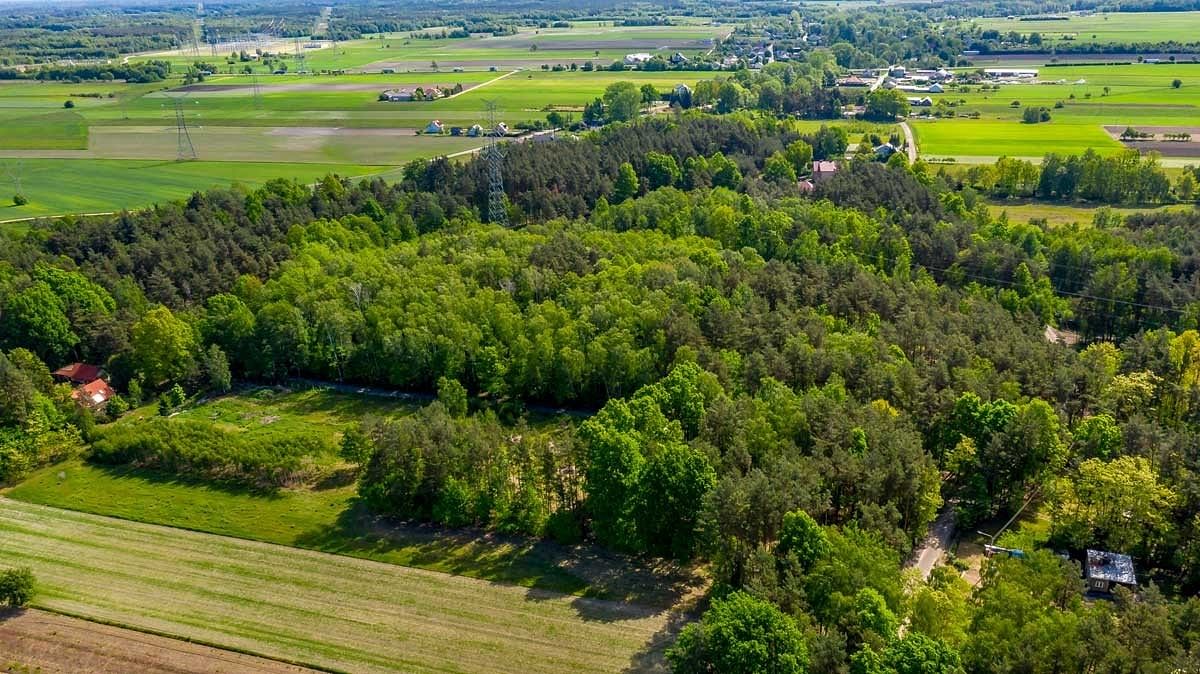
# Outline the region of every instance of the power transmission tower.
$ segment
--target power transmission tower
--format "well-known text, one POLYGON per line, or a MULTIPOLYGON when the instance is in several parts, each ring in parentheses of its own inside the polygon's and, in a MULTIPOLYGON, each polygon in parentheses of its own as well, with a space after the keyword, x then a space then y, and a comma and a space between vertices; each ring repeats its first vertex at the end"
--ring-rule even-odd
POLYGON ((197 155, 188 130, 184 110, 184 96, 172 97, 176 115, 177 137, 177 161, 197 160, 197 155))
POLYGON ((19 158, 10 164, 7 160, 4 166, 6 175, 12 182, 14 189, 14 195, 23 195, 22 182, 23 160, 19 158))
POLYGON ((252 88, 253 104, 256 109, 261 109, 262 107, 261 89, 256 71, 252 71, 251 75, 252 79, 252 88))
POLYGON ((486 155, 489 181, 488 206, 488 221, 505 227, 509 226, 505 204, 505 193, 503 183, 503 153, 498 140, 500 133, 496 119, 497 106, 495 100, 489 100, 484 103, 488 114, 489 132, 489 141, 485 151, 486 155))

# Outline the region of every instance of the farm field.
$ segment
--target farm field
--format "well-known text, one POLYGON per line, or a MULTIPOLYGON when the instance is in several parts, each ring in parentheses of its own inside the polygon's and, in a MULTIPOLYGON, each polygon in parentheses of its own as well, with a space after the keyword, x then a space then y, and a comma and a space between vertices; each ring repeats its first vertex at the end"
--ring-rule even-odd
POLYGON ((1191 11, 1187 12, 1136 12, 1100 13, 1089 15, 1070 15, 1069 20, 1020 20, 1001 17, 981 19, 976 19, 971 22, 982 30, 995 30, 1005 33, 1013 31, 1023 34, 1038 32, 1045 43, 1081 44, 1146 43, 1169 42, 1194 43, 1200 33, 1200 12, 1191 11))
MULTIPOLYGON (((1058 204, 1029 201, 997 202, 988 202, 988 209, 997 216, 1005 212, 1009 220, 1015 222, 1027 222, 1034 219, 1044 219, 1049 225, 1069 225, 1075 223, 1090 225, 1100 207, 1091 205, 1078 205, 1058 204)), ((1184 205, 1173 205, 1154 208, 1124 207, 1109 207, 1113 213, 1123 216, 1154 211, 1186 209, 1191 207, 1184 205)))
MULTIPOLYGON (((729 25, 712 25, 708 20, 685 16, 670 26, 615 26, 608 22, 573 21, 570 28, 526 28, 507 36, 474 35, 468 38, 420 39, 407 32, 370 35, 361 39, 345 41, 320 49, 304 51, 306 69, 314 72, 336 70, 375 71, 385 68, 401 70, 430 70, 435 61, 441 68, 461 67, 465 70, 482 70, 521 67, 538 69, 542 65, 591 62, 606 65, 632 52, 658 53, 668 56, 678 51, 690 56, 709 50, 715 38, 728 35, 733 27, 729 25)), ((219 72, 240 71, 247 63, 226 63, 227 54, 194 56, 175 54, 165 56, 146 53, 133 60, 165 60, 181 64, 200 61, 216 65, 219 72)), ((289 50, 283 53, 292 62, 291 69, 298 68, 295 55, 289 50)), ((266 73, 265 66, 250 64, 252 68, 266 73)), ((435 34, 438 29, 426 29, 435 34)))
POLYGON ((911 121, 922 155, 932 158, 954 158, 981 157, 991 161, 1000 156, 1040 157, 1048 152, 1079 153, 1091 148, 1103 154, 1115 154, 1124 147, 1105 130, 1105 126, 1193 126, 1200 117, 1200 64, 1137 64, 1121 66, 1077 66, 1040 68, 1039 78, 1057 84, 1001 84, 999 91, 980 92, 975 86, 969 92, 949 91, 935 98, 958 101, 957 113, 980 112, 980 118, 915 119, 911 121), (1025 107, 1045 107, 1051 110, 1052 121, 1033 125, 1020 123, 1021 115, 1025 107), (1172 86, 1174 78, 1183 81, 1180 89, 1172 86), (1060 100, 1064 107, 1054 108, 1060 100))
MULTIPOLYGON (((20 182, 31 203, 22 207, 0 206, 0 221, 47 215, 103 212, 137 207, 235 181, 255 186, 277 176, 312 181, 329 173, 355 177, 389 172, 414 159, 463 152, 481 146, 477 138, 415 134, 432 120, 465 127, 485 120, 487 101, 496 101, 500 122, 543 120, 549 109, 578 110, 619 79, 656 86, 665 91, 682 82, 690 84, 712 73, 555 72, 535 71, 512 73, 423 73, 415 75, 279 76, 262 78, 257 104, 251 83, 244 77, 218 77, 190 87, 183 107, 198 161, 179 162, 174 105, 162 87, 129 86, 118 83, 0 85, 0 140, 0 164, 12 168, 14 159, 23 158, 20 182), (379 91, 399 85, 463 84, 464 94, 433 102, 378 102, 379 91), (73 110, 63 111, 62 101, 79 101, 73 110), (97 94, 97 99, 70 94, 97 94)), ((16 187, 16 180, 0 171, 0 195, 16 187)))
POLYGON ((315 670, 174 639, 92 622, 57 614, 32 609, 0 616, 0 671, 51 673, 87 672, 91 674, 127 674, 131 672, 172 672, 176 674, 218 674, 233 671, 261 674, 312 674, 315 670))
POLYGON ((58 214, 110 212, 146 206, 152 203, 183 198, 198 190, 238 183, 255 188, 275 177, 313 182, 330 173, 355 177, 384 172, 388 167, 371 167, 352 164, 325 164, 205 161, 180 162, 160 160, 65 159, 23 158, 20 162, 0 151, 0 222, 58 214), (22 188, 30 201, 26 206, 14 206, 10 200, 15 184, 5 172, 6 167, 20 171, 22 188))
POLYGON ((31 565, 42 590, 34 606, 297 663, 360 672, 414 671, 583 672, 615 671, 655 656, 649 651, 655 635, 666 626, 667 612, 624 603, 587 599, 353 558, 101 517, 3 499, 0 503, 0 530, 6 543, 0 550, 0 565, 31 565))

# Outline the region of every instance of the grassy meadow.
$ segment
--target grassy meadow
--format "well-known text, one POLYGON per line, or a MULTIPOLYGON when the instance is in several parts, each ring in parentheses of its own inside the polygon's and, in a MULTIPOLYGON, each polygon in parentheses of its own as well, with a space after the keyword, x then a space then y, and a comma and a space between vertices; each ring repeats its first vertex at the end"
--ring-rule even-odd
POLYGON ((313 182, 330 173, 348 176, 367 176, 386 169, 350 164, 338 164, 201 161, 179 162, 163 160, 61 159, 26 158, 18 161, 0 152, 0 223, 18 219, 61 214, 110 212, 141 207, 157 202, 184 198, 196 191, 237 183, 254 188, 274 178, 285 178, 313 182), (24 206, 14 206, 10 200, 16 186, 4 170, 6 166, 20 173, 22 188, 30 203, 24 206))
POLYGON ((1017 156, 1039 158, 1047 152, 1080 153, 1090 148, 1107 155, 1119 152, 1123 146, 1106 132, 1104 126, 1195 126, 1200 123, 1200 64, 1135 64, 1120 66, 1089 65, 1039 68, 1039 79, 1053 84, 1001 84, 999 91, 980 92, 979 87, 971 87, 969 92, 950 90, 933 98, 959 102, 957 113, 980 112, 980 119, 957 118, 911 121, 922 156, 942 158, 1017 156), (1023 124, 1020 117, 1025 107, 1049 107, 1052 121, 1036 124, 1023 124), (1180 79, 1183 85, 1177 89, 1172 86, 1173 79, 1180 79), (1060 100, 1064 107, 1054 108, 1060 100))
POLYGON ((1122 43, 1195 42, 1200 34, 1200 11, 1181 12, 1138 12, 1098 13, 1090 15, 1070 15, 1068 20, 1021 20, 1002 17, 975 19, 970 22, 982 30, 996 30, 1004 34, 1013 31, 1023 34, 1040 33, 1044 44, 1079 44, 1083 43, 1102 44, 1122 43))
POLYGON ((667 612, 623 603, 582 598, 354 558, 97 516, 0 498, 0 566, 29 565, 40 582, 35 607, 332 670, 364 672, 469 672, 607 672, 644 665, 655 635, 666 627, 667 612))

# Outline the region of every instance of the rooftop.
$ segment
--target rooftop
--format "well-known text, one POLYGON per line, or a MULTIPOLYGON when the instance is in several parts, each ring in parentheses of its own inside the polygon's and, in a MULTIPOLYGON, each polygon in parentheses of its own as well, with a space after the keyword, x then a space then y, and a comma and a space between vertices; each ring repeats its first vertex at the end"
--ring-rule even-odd
POLYGON ((1128 555, 1117 553, 1087 549, 1087 565, 1085 571, 1087 579, 1098 579, 1132 586, 1137 584, 1132 558, 1128 555))
POLYGON ((93 365, 81 363, 73 363, 57 370, 53 373, 55 376, 63 378, 76 383, 89 383, 98 379, 100 375, 100 367, 93 365))

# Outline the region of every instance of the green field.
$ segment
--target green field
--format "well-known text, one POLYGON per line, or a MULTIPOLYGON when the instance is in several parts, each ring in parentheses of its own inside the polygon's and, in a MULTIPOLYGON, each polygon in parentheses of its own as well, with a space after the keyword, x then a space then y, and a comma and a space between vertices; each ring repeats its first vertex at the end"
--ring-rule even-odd
MULTIPOLYGON (((377 71, 385 67, 401 70, 429 70, 435 61, 443 68, 461 67, 467 70, 516 67, 537 68, 544 64, 593 62, 607 64, 632 52, 660 53, 669 56, 677 51, 690 55, 709 50, 715 38, 729 34, 733 26, 717 25, 696 17, 676 18, 673 26, 615 26, 610 22, 573 22, 570 28, 521 29, 517 34, 508 36, 473 35, 469 38, 427 40, 415 38, 407 32, 376 35, 326 46, 321 49, 303 50, 305 69, 314 72, 337 70, 377 71)), ((160 59, 182 64, 201 61, 217 67, 218 72, 240 71, 248 64, 226 61, 227 54, 194 56, 171 53, 141 55, 136 59, 160 59)), ((292 71, 300 68, 293 44, 275 45, 292 71)), ((262 73, 266 66, 250 64, 262 73)))
POLYGON ((324 668, 358 672, 427 671, 564 672, 609 672, 645 663, 654 635, 664 629, 668 612, 624 603, 587 599, 353 558, 138 523, 0 499, 0 566, 29 565, 39 581, 37 607, 324 668))
MULTIPOLYGON (((26 206, 13 206, 10 199, 15 188, 10 179, 0 170, 0 222, 24 218, 58 214, 108 212, 145 206, 151 203, 183 198, 198 190, 238 183, 251 187, 258 186, 273 178, 289 178, 311 183, 330 173, 348 176, 366 176, 386 169, 346 164, 322 164, 196 161, 189 162, 92 159, 24 159, 20 162, 21 184, 29 202, 26 206)), ((17 161, 0 157, 0 166, 17 166, 17 161)))
POLYGON ((1021 34, 1040 33, 1044 44, 1073 44, 1088 43, 1101 44, 1122 43, 1126 44, 1168 42, 1195 43, 1200 35, 1200 11, 1185 12, 1137 12, 1101 13, 1090 15, 1070 15, 1069 20, 1021 20, 996 17, 972 20, 972 24, 983 30, 997 30, 1004 34, 1013 31, 1021 34))
POLYGON ((1105 131, 1104 126, 1147 125, 1189 127, 1200 124, 1200 64, 1138 64, 1122 66, 1077 66, 1040 68, 1039 79, 1053 84, 1002 84, 999 91, 980 92, 977 86, 966 92, 950 90, 933 98, 959 102, 957 113, 980 112, 980 119, 955 118, 936 120, 912 120, 922 156, 933 158, 983 158, 989 160, 1002 155, 1039 158, 1048 152, 1079 153, 1091 148, 1107 155, 1121 151, 1122 145, 1105 131), (1020 122, 1024 107, 1050 107, 1052 121, 1028 126, 1020 122), (1179 78, 1184 86, 1172 88, 1172 80, 1179 78), (1063 108, 1053 107, 1061 100, 1063 108))
MULTIPOLYGON (((990 202, 987 207, 994 215, 998 216, 1004 213, 1011 222, 1026 222, 1036 219, 1041 219, 1052 225, 1067 225, 1075 223, 1089 225, 1093 222, 1096 212, 1102 207, 1087 205, 1074 205, 1036 202, 1032 201, 1014 201, 1010 202, 990 202)), ((1154 211, 1186 209, 1191 207, 1184 205, 1173 205, 1154 208, 1122 207, 1108 207, 1113 213, 1123 216, 1154 211)))

